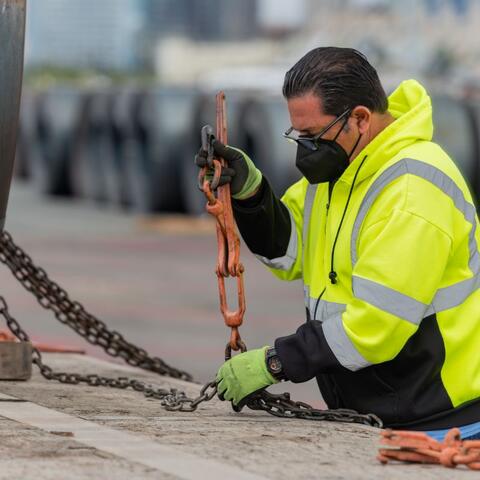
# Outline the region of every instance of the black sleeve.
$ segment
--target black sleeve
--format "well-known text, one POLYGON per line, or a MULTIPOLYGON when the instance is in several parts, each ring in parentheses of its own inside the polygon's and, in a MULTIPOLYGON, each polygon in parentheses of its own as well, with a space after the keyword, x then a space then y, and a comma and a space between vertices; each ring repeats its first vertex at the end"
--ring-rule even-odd
MULTIPOLYGON (((271 259, 285 255, 289 242, 291 230, 290 216, 287 208, 275 195, 267 180, 264 176, 259 190, 254 196, 244 200, 232 200, 232 205, 237 225, 244 240, 252 252, 271 259)), ((275 342, 275 347, 281 361, 287 379, 295 383, 304 382, 323 372, 346 370, 338 361, 329 346, 323 333, 321 322, 313 320, 301 325, 295 334, 278 338, 275 342)))
POLYGON ((236 200, 232 199, 232 205, 235 218, 237 225, 243 239, 252 253, 260 255, 270 259, 281 257, 285 255, 289 243, 291 231, 291 222, 289 213, 287 208, 275 195, 267 179, 263 177, 262 182, 258 191, 254 196, 244 200, 236 200))
POLYGON ((282 364, 285 375, 287 379, 295 383, 304 382, 309 380, 321 373, 327 373, 337 371, 346 371, 345 367, 340 364, 331 350, 325 338, 322 327, 322 322, 315 320, 311 320, 302 325, 297 329, 296 333, 288 336, 277 338, 275 342, 275 348, 282 364))

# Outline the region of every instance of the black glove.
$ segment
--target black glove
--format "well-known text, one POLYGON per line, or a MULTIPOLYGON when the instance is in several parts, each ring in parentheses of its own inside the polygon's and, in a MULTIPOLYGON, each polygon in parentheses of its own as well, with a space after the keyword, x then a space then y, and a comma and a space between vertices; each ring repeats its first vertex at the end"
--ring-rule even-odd
MULTIPOLYGON (((230 183, 231 194, 234 199, 243 199, 249 197, 254 194, 260 185, 262 180, 262 174, 255 166, 253 162, 245 153, 238 149, 227 146, 214 138, 212 142, 214 156, 223 158, 227 162, 228 166, 222 168, 219 185, 230 183)), ((202 168, 207 165, 207 151, 201 148, 195 158, 195 162, 198 167, 202 168)), ((208 178, 212 178, 210 172, 208 178)))

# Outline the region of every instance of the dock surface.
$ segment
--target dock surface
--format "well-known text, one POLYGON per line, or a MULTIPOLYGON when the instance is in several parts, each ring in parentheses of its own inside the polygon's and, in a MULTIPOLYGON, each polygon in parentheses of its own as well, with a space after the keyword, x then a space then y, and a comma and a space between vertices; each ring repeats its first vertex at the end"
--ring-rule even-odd
MULTIPOLYGON (((240 413, 233 412, 228 403, 216 399, 201 405, 196 413, 167 412, 161 407, 158 400, 146 398, 139 392, 101 387, 65 385, 43 379, 35 367, 33 378, 26 382, 0 382, 0 479, 51 480, 101 479, 206 479, 210 480, 313 479, 469 479, 478 478, 478 473, 467 471, 464 467, 453 470, 437 466, 391 464, 383 467, 376 459, 379 435, 377 428, 359 425, 276 418, 265 413, 245 410, 240 413)), ((45 362, 57 370, 141 379, 159 387, 181 389, 192 395, 198 394, 200 385, 163 377, 127 366, 119 365, 84 355, 62 354, 44 354, 45 362)))

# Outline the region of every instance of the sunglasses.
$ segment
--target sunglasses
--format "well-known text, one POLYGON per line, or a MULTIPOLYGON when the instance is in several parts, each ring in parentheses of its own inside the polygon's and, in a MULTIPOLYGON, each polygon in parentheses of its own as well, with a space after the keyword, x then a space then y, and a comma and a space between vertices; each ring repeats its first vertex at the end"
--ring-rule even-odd
POLYGON ((345 122, 344 124, 338 133, 337 136, 339 135, 346 123, 351 112, 351 109, 346 109, 342 114, 337 117, 324 128, 317 134, 313 136, 302 136, 299 131, 291 127, 286 131, 284 132, 283 137, 290 141, 297 143, 310 150, 314 151, 318 150, 318 145, 317 141, 329 130, 336 124, 345 118, 345 122))

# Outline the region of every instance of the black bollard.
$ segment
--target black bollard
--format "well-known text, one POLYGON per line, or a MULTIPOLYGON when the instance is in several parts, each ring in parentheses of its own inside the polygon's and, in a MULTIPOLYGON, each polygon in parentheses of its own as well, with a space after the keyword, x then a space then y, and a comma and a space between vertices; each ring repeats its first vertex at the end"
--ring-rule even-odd
POLYGON ((11 180, 13 172, 17 135, 20 100, 23 72, 23 60, 24 48, 26 0, 0 0, 0 43, 1 47, 0 62, 0 230, 4 225, 11 180))

